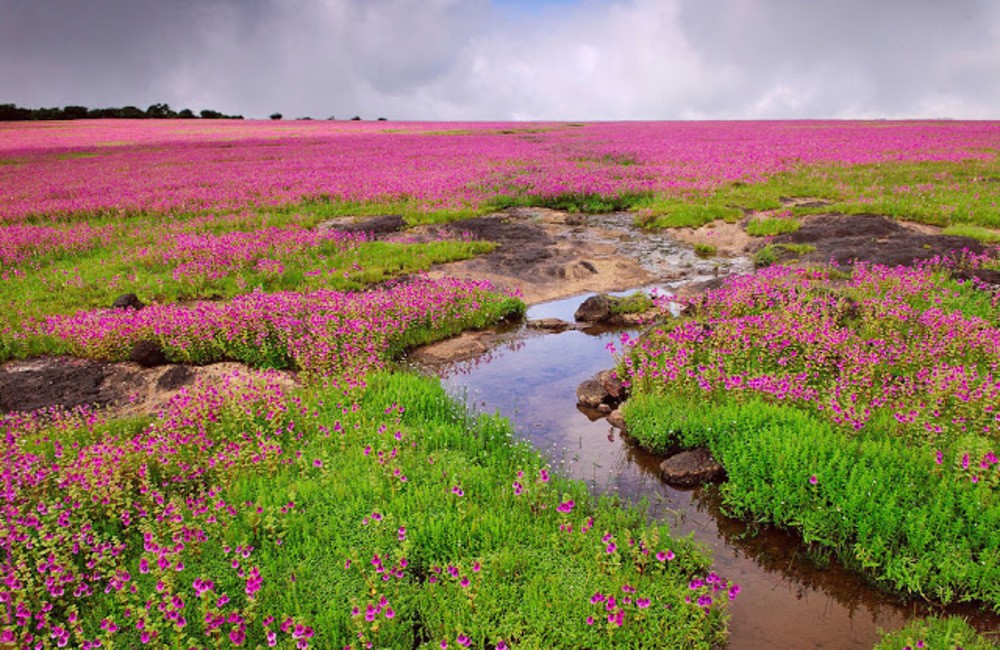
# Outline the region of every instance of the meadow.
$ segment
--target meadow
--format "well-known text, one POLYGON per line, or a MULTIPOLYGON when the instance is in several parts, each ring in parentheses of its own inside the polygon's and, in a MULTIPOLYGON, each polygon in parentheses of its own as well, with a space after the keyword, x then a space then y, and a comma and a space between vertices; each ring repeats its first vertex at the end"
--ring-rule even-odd
MULTIPOLYGON (((184 387, 161 413, 127 418, 88 408, 2 415, 5 524, 0 643, 16 647, 567 647, 717 647, 726 641, 727 602, 740 594, 739 586, 713 572, 707 552, 646 518, 642 507, 588 494, 584 484, 561 477, 499 417, 469 415, 431 380, 395 369, 392 361, 416 345, 523 316, 525 304, 481 281, 425 278, 431 266, 487 253, 495 245, 465 236, 385 239, 318 226, 333 217, 401 214, 409 225, 449 221, 522 204, 588 212, 631 211, 643 228, 694 226, 780 208, 788 197, 824 199, 826 211, 880 214, 936 226, 986 242, 1000 240, 998 124, 983 122, 842 122, 513 124, 114 121, 0 125, 0 361, 54 354, 124 362, 137 342, 155 342, 170 363, 242 362, 252 369, 220 384, 184 387), (131 291, 148 305, 140 310, 110 309, 114 297, 131 291), (280 384, 274 370, 295 371, 297 387, 280 384)), ((733 514, 798 530, 808 544, 840 557, 890 590, 938 602, 969 600, 1000 611, 1000 438, 997 293, 973 273, 998 269, 995 255, 958 254, 909 268, 768 268, 692 300, 694 312, 616 350, 620 373, 633 387, 625 415, 635 440, 653 449, 708 444, 729 470, 722 494, 733 514)), ((884 644, 963 637, 986 643, 950 618, 899 632, 884 644)), ((754 234, 765 239, 788 226, 763 223, 754 234)), ((789 207, 789 222, 819 208, 789 207)))

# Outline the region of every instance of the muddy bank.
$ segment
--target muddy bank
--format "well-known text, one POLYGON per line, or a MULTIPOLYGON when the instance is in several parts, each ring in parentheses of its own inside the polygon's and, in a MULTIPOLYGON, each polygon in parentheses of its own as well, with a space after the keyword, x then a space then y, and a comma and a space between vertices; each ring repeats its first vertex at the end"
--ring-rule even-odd
MULTIPOLYGON (((146 368, 131 362, 118 363, 69 357, 40 357, 35 359, 11 361, 0 366, 0 413, 33 411, 53 407, 70 409, 81 406, 98 407, 115 416, 127 416, 155 414, 182 388, 198 382, 220 383, 223 378, 252 373, 244 364, 229 362, 200 366, 178 364, 146 368)), ((283 383, 290 387, 297 382, 293 373, 280 373, 283 383)))

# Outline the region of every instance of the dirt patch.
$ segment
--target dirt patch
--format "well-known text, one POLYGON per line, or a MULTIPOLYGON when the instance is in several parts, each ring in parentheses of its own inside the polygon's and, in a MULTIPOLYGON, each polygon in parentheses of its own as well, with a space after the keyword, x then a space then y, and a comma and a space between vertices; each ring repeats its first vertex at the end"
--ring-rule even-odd
POLYGON ((916 260, 923 260, 966 248, 975 253, 982 253, 986 248, 977 240, 965 237, 940 235, 877 215, 842 215, 831 214, 805 217, 800 228, 795 232, 774 237, 772 241, 779 244, 809 244, 817 249, 802 256, 799 261, 810 263, 828 263, 831 259, 842 266, 861 261, 891 266, 910 265, 916 260))
POLYGON ((745 255, 755 245, 755 239, 746 233, 741 225, 736 223, 729 223, 720 220, 695 229, 687 228, 679 228, 671 230, 671 234, 677 239, 692 246, 705 245, 714 247, 718 255, 727 256, 745 255))
MULTIPOLYGON (((68 357, 41 357, 33 359, 13 361, 0 366, 0 414, 14 411, 28 412, 51 407, 71 408, 86 406, 101 408, 117 416, 155 414, 182 388, 198 382, 219 383, 226 377, 251 372, 243 364, 228 362, 202 366, 174 365, 146 368, 132 362, 118 363, 68 357)), ((284 385, 293 386, 296 382, 294 373, 281 373, 284 385)))
POLYGON ((453 277, 489 280, 497 289, 511 291, 519 290, 526 303, 532 304, 593 291, 617 291, 650 283, 654 278, 639 262, 623 255, 614 244, 609 242, 618 236, 596 225, 588 225, 585 216, 538 208, 514 208, 503 212, 434 226, 426 226, 406 232, 409 237, 469 236, 499 244, 493 252, 468 260, 437 266, 429 273, 433 277, 453 277))

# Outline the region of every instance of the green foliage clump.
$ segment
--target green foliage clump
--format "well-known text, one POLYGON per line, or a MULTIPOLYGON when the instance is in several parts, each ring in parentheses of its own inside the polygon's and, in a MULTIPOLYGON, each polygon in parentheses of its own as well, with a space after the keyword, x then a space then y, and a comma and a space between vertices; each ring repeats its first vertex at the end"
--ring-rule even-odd
POLYGON ((751 220, 747 225, 746 230, 747 234, 757 237, 770 236, 794 232, 800 228, 800 222, 794 219, 786 218, 759 218, 751 220))
POLYGON ((652 202, 641 209, 636 218, 637 225, 645 229, 654 230, 669 228, 698 228, 717 220, 721 220, 731 223, 738 221, 744 215, 740 209, 721 205, 702 205, 681 203, 676 200, 658 200, 652 202))
POLYGON ((920 648, 950 650, 995 650, 998 645, 979 633, 961 618, 955 617, 934 617, 912 621, 902 629, 883 634, 874 650, 903 650, 907 648, 915 650, 920 648))
POLYGON ((653 299, 647 294, 641 291, 637 291, 626 296, 616 297, 612 300, 611 311, 615 315, 644 313, 650 310, 654 307, 653 299))
POLYGON ((697 243, 694 247, 694 251, 697 256, 701 258, 710 258, 717 255, 717 248, 713 245, 702 243, 697 243))

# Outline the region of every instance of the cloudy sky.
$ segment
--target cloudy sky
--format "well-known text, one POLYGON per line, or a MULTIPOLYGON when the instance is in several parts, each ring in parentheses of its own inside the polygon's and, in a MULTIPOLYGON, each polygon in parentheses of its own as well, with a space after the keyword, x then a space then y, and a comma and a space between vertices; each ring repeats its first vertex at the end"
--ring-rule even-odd
POLYGON ((0 0, 0 102, 32 107, 80 104, 92 107, 168 103, 174 108, 213 109, 260 118, 278 110, 287 116, 452 120, 952 117, 1000 120, 1000 0, 0 0))

